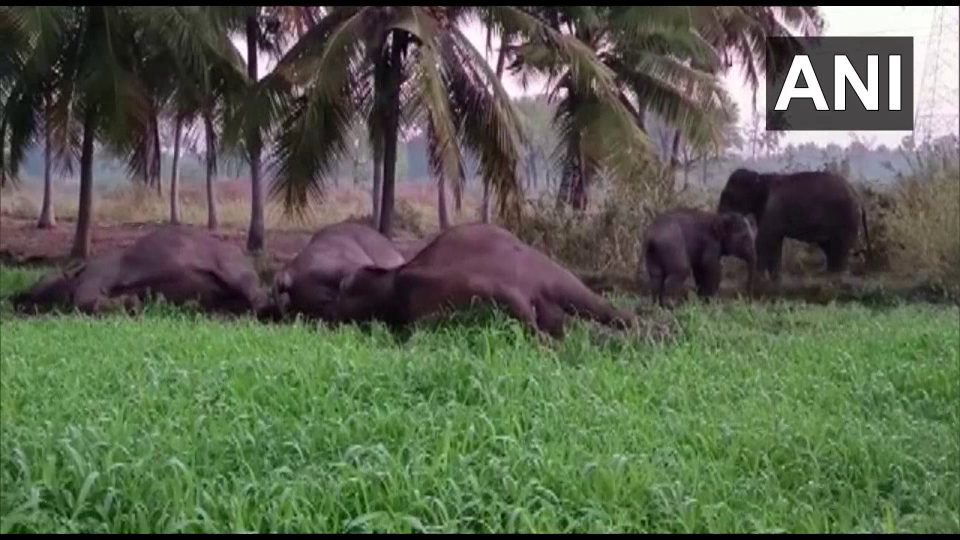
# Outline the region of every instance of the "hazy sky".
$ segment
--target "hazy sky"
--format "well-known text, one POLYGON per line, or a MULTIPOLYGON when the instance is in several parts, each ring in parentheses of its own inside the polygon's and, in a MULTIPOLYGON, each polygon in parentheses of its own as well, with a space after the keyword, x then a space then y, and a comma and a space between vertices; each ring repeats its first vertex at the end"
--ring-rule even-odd
MULTIPOLYGON (((914 106, 919 98, 924 63, 934 10, 934 6, 870 6, 866 7, 848 6, 821 6, 825 21, 824 36, 914 36, 914 106)), ((734 67, 724 78, 725 85, 739 106, 741 126, 747 124, 752 108, 753 93, 741 72, 734 67)), ((796 144, 809 141, 824 145, 833 142, 845 146, 851 139, 850 132, 809 131, 805 132, 788 132, 783 139, 783 144, 792 143, 796 144)), ((856 133, 867 141, 895 147, 910 132, 898 131, 862 131, 856 133)), ((544 90, 544 81, 532 82, 525 92, 513 77, 505 75, 504 87, 511 96, 538 94, 544 90)), ((944 47, 952 47, 952 60, 951 73, 940 73, 940 81, 950 81, 955 90, 960 79, 960 68, 957 64, 957 41, 943 43, 944 47)), ((486 35, 478 21, 464 28, 466 35, 481 53, 485 52, 486 35)), ((488 62, 495 65, 498 43, 494 37, 492 53, 487 55, 488 62)), ((763 86, 757 91, 757 106, 762 112, 764 105, 763 86)), ((241 38, 234 41, 243 56, 246 52, 241 38)), ((268 70, 273 67, 273 62, 264 57, 262 66, 268 70)), ((952 103, 954 114, 960 103, 960 95, 956 95, 952 103)), ((952 6, 953 14, 955 22, 957 6, 952 6)))

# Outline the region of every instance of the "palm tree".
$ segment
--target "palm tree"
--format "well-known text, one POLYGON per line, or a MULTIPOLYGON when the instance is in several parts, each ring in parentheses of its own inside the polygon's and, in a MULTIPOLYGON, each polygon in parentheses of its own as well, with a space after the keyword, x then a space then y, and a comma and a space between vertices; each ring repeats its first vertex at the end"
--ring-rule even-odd
POLYGON ((80 179, 80 202, 72 256, 82 258, 89 256, 93 213, 93 163, 95 140, 102 141, 106 148, 127 159, 131 167, 144 172, 143 178, 157 177, 159 170, 155 165, 159 156, 157 110, 164 92, 158 89, 165 80, 160 78, 156 88, 149 89, 147 76, 154 73, 154 63, 182 54, 183 50, 170 51, 157 36, 156 22, 178 17, 170 8, 147 8, 79 6, 64 8, 6 8, 0 20, 5 18, 30 35, 48 32, 49 58, 56 59, 36 64, 38 77, 19 77, 5 97, 0 138, 9 149, 9 161, 4 164, 7 171, 16 171, 37 129, 38 119, 42 117, 42 92, 31 93, 30 84, 49 84, 54 100, 51 132, 73 133, 73 126, 80 125, 80 136, 62 136, 66 150, 76 151, 79 146, 80 179))
POLYGON ((275 71, 278 81, 288 85, 292 98, 286 104, 274 151, 277 174, 272 185, 272 194, 282 199, 287 210, 303 209, 311 197, 320 197, 334 165, 346 152, 345 138, 354 122, 366 120, 376 163, 382 158, 382 191, 379 230, 391 233, 398 137, 401 128, 419 120, 426 124, 431 174, 439 181, 452 182, 456 191, 464 182, 462 145, 477 156, 480 175, 495 187, 501 214, 522 187, 517 168, 523 138, 515 110, 494 72, 457 26, 468 17, 479 15, 482 20, 492 20, 508 31, 537 37, 559 57, 577 66, 578 82, 598 88, 600 99, 619 111, 624 107, 616 98, 612 75, 583 44, 548 27, 527 8, 504 6, 486 7, 353 6, 333 8, 286 54, 275 71))
MULTIPOLYGON (((489 17, 485 22, 487 27, 486 42, 487 54, 491 52, 492 48, 491 44, 494 33, 498 34, 499 40, 499 44, 495 69, 495 74, 498 81, 502 82, 502 77, 515 41, 518 37, 517 32, 510 32, 492 18, 489 17)), ((480 212, 481 221, 488 224, 490 217, 490 182, 483 181, 482 201, 480 212)))
POLYGON ((156 48, 168 54, 156 56, 167 64, 163 67, 157 66, 155 70, 167 74, 165 82, 170 90, 162 97, 173 123, 174 151, 171 175, 170 198, 170 222, 179 223, 179 161, 184 136, 193 131, 192 126, 199 120, 202 126, 206 158, 206 185, 208 212, 208 228, 214 231, 218 226, 214 186, 214 177, 216 173, 218 138, 216 127, 220 122, 224 101, 237 99, 245 85, 243 60, 230 41, 226 27, 215 11, 196 7, 179 6, 170 8, 142 8, 143 24, 156 48))
MULTIPOLYGON (((729 70, 736 64, 741 66, 753 91, 754 110, 756 107, 756 94, 759 84, 759 79, 766 71, 768 58, 774 65, 790 58, 799 47, 797 43, 790 40, 768 42, 768 37, 788 37, 798 34, 805 36, 817 35, 821 33, 824 21, 818 7, 814 6, 702 6, 693 11, 693 21, 698 31, 710 45, 722 55, 721 61, 699 66, 704 70, 716 74, 729 70)), ((675 164, 681 135, 678 130, 674 136, 671 162, 675 164)))
POLYGON ((759 77, 765 73, 767 57, 775 63, 784 61, 791 57, 790 53, 795 51, 796 43, 789 40, 769 42, 768 37, 790 37, 797 34, 805 36, 819 35, 822 31, 824 22, 819 7, 815 6, 710 6, 695 11, 695 23, 699 31, 709 43, 722 53, 723 61, 719 67, 725 70, 739 63, 744 70, 748 81, 755 92, 759 85, 759 77))
POLYGON ((264 144, 278 124, 277 112, 280 100, 286 95, 287 86, 272 73, 260 78, 259 53, 266 52, 278 58, 288 36, 283 30, 294 28, 298 34, 314 25, 321 11, 315 7, 241 6, 208 7, 212 16, 228 29, 242 33, 246 46, 246 84, 240 94, 226 103, 224 132, 221 142, 229 149, 241 151, 249 164, 251 181, 251 217, 248 233, 247 250, 253 253, 263 251, 265 243, 265 226, 264 213, 265 207, 262 163, 264 144))
POLYGON ((711 50, 691 26, 687 8, 681 7, 583 7, 543 8, 539 15, 557 31, 564 31, 594 51, 614 82, 614 94, 605 100, 591 87, 580 82, 575 66, 567 66, 536 39, 529 39, 520 46, 512 71, 523 74, 531 72, 547 76, 551 82, 550 99, 556 103, 555 121, 561 140, 553 155, 562 173, 557 205, 570 205, 581 212, 587 207, 589 186, 603 169, 611 169, 621 180, 630 178, 653 157, 652 145, 645 134, 638 145, 624 147, 620 140, 625 129, 642 129, 644 112, 654 112, 698 142, 715 138, 718 125, 725 117, 726 96, 716 78, 692 64, 710 62, 711 50))
POLYGON ((0 71, 4 76, 0 81, 0 146, 0 185, 8 176, 16 180, 19 165, 28 146, 34 144, 38 134, 42 133, 44 161, 44 189, 38 228, 55 227, 56 221, 53 205, 52 175, 55 169, 70 171, 72 157, 69 151, 71 131, 66 129, 57 130, 55 119, 61 113, 54 101, 54 79, 64 60, 57 48, 57 42, 64 29, 68 12, 63 9, 50 9, 26 10, 4 7, 0 11, 0 32, 6 37, 4 54, 0 56, 0 71), (4 159, 8 145, 10 149, 8 160, 4 159))

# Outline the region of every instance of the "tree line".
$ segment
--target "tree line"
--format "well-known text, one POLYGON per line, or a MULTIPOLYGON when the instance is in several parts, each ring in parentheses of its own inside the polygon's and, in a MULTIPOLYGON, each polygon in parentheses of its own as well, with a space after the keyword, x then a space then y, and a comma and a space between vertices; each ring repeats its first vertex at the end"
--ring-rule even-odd
POLYGON ((372 156, 371 200, 376 228, 391 234, 400 142, 419 137, 425 147, 428 171, 436 183, 441 226, 446 226, 447 190, 458 207, 470 170, 483 182, 482 220, 515 211, 537 163, 550 162, 557 171, 558 203, 583 211, 600 176, 628 180, 651 167, 678 166, 681 148, 706 149, 724 145, 736 114, 719 78, 736 65, 755 87, 768 57, 775 62, 787 51, 769 49, 766 36, 815 35, 823 25, 816 7, 740 6, 199 6, 148 7, 102 6, 0 6, 0 184, 17 181, 29 148, 44 148, 44 214, 49 206, 51 169, 80 170, 79 210, 72 257, 89 255, 93 200, 93 158, 97 149, 123 160, 132 181, 162 190, 162 146, 173 149, 169 186, 171 222, 178 223, 178 164, 187 146, 202 148, 205 159, 209 228, 216 228, 215 179, 223 155, 239 155, 250 174, 251 203, 247 247, 252 253, 263 250, 265 197, 280 201, 287 212, 298 212, 322 197, 344 162, 356 159, 363 144, 372 156), (549 108, 531 113, 507 96, 501 81, 507 72, 521 79, 547 78, 549 108), (487 32, 486 48, 493 53, 494 37, 499 41, 494 66, 465 36, 463 26, 477 20, 487 32), (653 116, 671 130, 670 160, 661 160, 646 125, 653 116), (277 59, 272 70, 261 72, 261 53, 277 59))

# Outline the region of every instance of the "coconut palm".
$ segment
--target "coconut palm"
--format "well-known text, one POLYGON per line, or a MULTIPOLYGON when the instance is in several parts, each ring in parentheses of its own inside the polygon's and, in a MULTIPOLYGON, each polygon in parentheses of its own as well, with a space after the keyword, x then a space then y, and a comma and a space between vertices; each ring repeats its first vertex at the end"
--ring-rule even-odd
POLYGON ((0 56, 0 119, 0 144, 0 184, 9 177, 16 181, 18 169, 28 147, 34 145, 42 136, 44 161, 44 189, 38 228, 55 227, 56 221, 53 206, 52 176, 55 169, 69 172, 74 159, 70 152, 70 137, 76 135, 76 130, 56 129, 58 125, 54 120, 64 112, 56 107, 54 82, 56 74, 62 69, 64 59, 57 47, 58 40, 64 30, 70 12, 64 8, 46 8, 31 10, 4 7, 0 9, 0 32, 5 35, 4 54, 0 56))
POLYGON ((240 150, 250 167, 251 189, 251 215, 247 243, 248 252, 261 252, 265 247, 265 207, 262 162, 264 146, 278 126, 279 100, 286 96, 288 88, 284 82, 277 77, 266 76, 261 78, 259 52, 265 52, 278 58, 291 35, 283 29, 296 29, 298 33, 316 22, 322 11, 314 7, 309 8, 270 6, 222 6, 205 8, 225 28, 243 35, 246 47, 246 85, 237 96, 225 103, 223 145, 232 150, 240 150))
POLYGON ((8 148, 8 158, 4 164, 8 175, 15 176, 26 151, 34 142, 44 118, 52 121, 45 98, 56 97, 54 108, 66 113, 58 117, 62 131, 67 132, 74 121, 82 125, 80 165, 81 186, 76 235, 71 255, 85 258, 89 252, 92 211, 92 166, 94 137, 111 129, 118 130, 141 118, 142 92, 131 80, 127 51, 120 43, 129 43, 133 33, 120 9, 92 7, 60 8, 31 8, 9 7, 3 16, 26 35, 28 44, 42 43, 43 54, 20 64, 23 69, 15 74, 15 81, 4 94, 2 128, 0 137, 8 148))
MULTIPOLYGON (((698 32, 722 57, 721 61, 698 66, 706 71, 717 74, 727 71, 738 64, 744 72, 753 92, 754 110, 756 106, 756 95, 760 78, 766 72, 768 60, 774 67, 790 58, 799 48, 798 43, 789 39, 772 42, 767 39, 771 37, 783 37, 819 35, 823 27, 823 18, 817 6, 699 6, 691 11, 692 20, 698 32)), ((676 164, 681 134, 678 129, 674 136, 670 163, 676 164)))
MULTIPOLYGON (((431 172, 439 182, 449 182, 459 190, 464 178, 462 145, 477 156, 481 177, 495 186, 500 213, 505 212, 521 188, 517 166, 523 139, 516 113, 494 72, 458 27, 470 15, 498 22, 506 31, 535 36, 560 58, 576 66, 577 83, 597 88, 598 98, 620 113, 625 109, 617 98, 612 74, 577 39, 553 30, 532 13, 533 9, 505 6, 486 7, 353 6, 332 8, 284 57, 275 71, 278 81, 288 84, 292 98, 283 108, 283 116, 273 150, 276 172, 271 193, 282 199, 287 210, 303 209, 312 197, 322 197, 325 182, 347 150, 346 137, 355 121, 366 121, 376 163, 382 161, 382 202, 379 229, 385 233, 391 232, 398 135, 400 129, 419 121, 426 126, 431 172)), ((624 132, 639 140, 642 134, 628 127, 624 132)))
POLYGON ((9 173, 17 171, 25 151, 32 143, 43 115, 43 96, 52 96, 51 132, 68 134, 53 140, 61 140, 65 151, 78 151, 80 167, 80 202, 72 256, 83 258, 89 255, 93 212, 93 161, 95 141, 127 160, 131 167, 149 177, 159 156, 157 110, 166 89, 164 78, 151 79, 162 63, 189 51, 186 47, 171 51, 157 37, 159 30, 154 25, 168 17, 175 17, 170 8, 78 6, 62 8, 5 8, 0 20, 12 21, 11 26, 22 30, 30 43, 42 35, 48 51, 45 61, 34 62, 36 76, 16 76, 14 84, 4 91, 0 136, 9 152, 3 168, 9 173), (80 126, 79 136, 72 136, 75 126, 80 126))
POLYGON ((739 64, 745 72, 748 82, 755 92, 759 85, 760 78, 766 71, 766 59, 776 64, 790 58, 798 45, 790 40, 768 41, 770 37, 813 36, 822 33, 824 21, 818 6, 707 6, 695 11, 695 22, 699 32, 722 54, 723 61, 720 65, 724 70, 739 64))
POLYGON ((706 142, 718 136, 718 128, 727 116, 726 105, 729 101, 715 76, 695 66, 715 61, 712 49, 692 27, 688 8, 679 7, 595 7, 571 6, 560 8, 542 8, 539 15, 557 31, 563 31, 594 51, 598 59, 611 74, 615 90, 614 99, 601 100, 594 88, 578 83, 579 73, 563 62, 535 36, 521 45, 511 71, 523 75, 533 73, 548 77, 551 87, 549 98, 556 103, 555 123, 561 139, 553 155, 562 173, 557 205, 570 205, 579 211, 587 208, 589 184, 606 168, 623 180, 632 177, 653 158, 653 146, 645 136, 640 146, 626 147, 620 142, 629 126, 642 128, 644 112, 653 111, 697 142, 706 142), (628 112, 629 125, 625 127, 623 110, 628 112), (611 102, 620 106, 619 111, 611 107, 611 102))
POLYGON ((178 6, 170 8, 145 8, 138 12, 150 40, 154 43, 157 50, 167 52, 154 57, 167 63, 155 70, 166 74, 164 82, 170 90, 160 100, 173 126, 173 157, 170 188, 170 222, 179 223, 178 177, 180 156, 184 141, 193 131, 193 126, 199 121, 202 128, 206 159, 206 187, 208 211, 208 228, 215 230, 218 226, 214 186, 217 163, 218 133, 224 102, 239 96, 245 84, 243 60, 230 41, 227 30, 215 12, 199 7, 178 6))

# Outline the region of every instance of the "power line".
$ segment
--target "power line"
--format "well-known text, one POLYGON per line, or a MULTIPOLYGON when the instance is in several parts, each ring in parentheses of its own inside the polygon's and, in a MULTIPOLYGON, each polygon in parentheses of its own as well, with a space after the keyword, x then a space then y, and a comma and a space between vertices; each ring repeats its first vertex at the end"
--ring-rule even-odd
POLYGON ((957 71, 960 64, 960 12, 954 7, 937 6, 934 11, 924 64, 923 75, 914 124, 914 137, 917 142, 923 142, 947 134, 956 132, 960 121, 960 84, 957 71))

